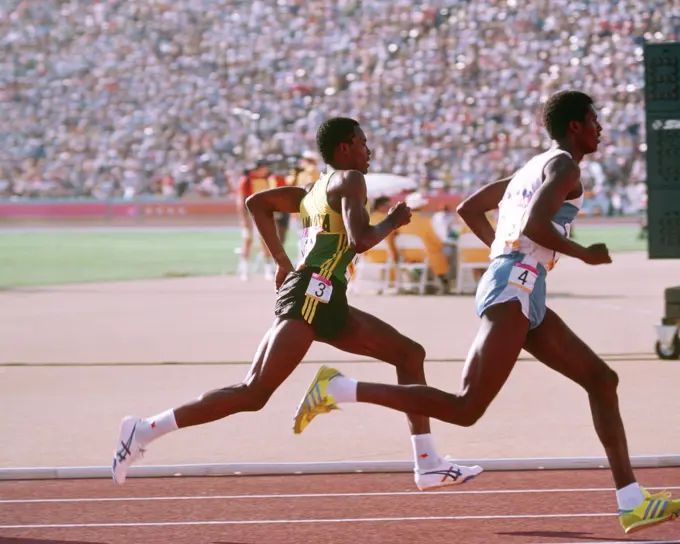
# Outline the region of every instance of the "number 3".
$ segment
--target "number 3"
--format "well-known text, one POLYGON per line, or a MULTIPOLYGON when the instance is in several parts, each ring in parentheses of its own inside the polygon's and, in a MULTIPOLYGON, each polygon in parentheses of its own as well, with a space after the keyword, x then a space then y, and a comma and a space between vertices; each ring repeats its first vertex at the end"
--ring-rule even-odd
POLYGON ((323 296, 326 288, 326 284, 319 282, 318 285, 318 290, 314 293, 316 297, 320 297, 319 298, 323 296))

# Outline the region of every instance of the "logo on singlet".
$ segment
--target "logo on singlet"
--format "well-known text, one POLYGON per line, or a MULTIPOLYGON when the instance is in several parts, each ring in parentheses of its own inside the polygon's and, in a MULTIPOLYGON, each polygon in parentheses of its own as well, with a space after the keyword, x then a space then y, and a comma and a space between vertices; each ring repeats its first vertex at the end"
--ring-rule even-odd
POLYGON ((323 231, 328 232, 330 231, 330 216, 327 214, 317 214, 317 215, 302 217, 302 226, 304 229, 312 227, 321 227, 323 231))

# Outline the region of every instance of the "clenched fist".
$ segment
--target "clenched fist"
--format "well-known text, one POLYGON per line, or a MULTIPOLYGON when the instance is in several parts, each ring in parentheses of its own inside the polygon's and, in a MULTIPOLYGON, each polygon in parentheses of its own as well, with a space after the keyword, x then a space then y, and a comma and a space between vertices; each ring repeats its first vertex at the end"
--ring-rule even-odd
POLYGON ((403 202, 399 202, 390 209, 387 215, 391 220, 394 226, 395 230, 409 223, 411 219, 411 209, 403 202))
POLYGON ((583 259, 585 263, 592 265, 608 264, 612 262, 607 246, 602 243, 597 243, 586 248, 586 253, 583 259))

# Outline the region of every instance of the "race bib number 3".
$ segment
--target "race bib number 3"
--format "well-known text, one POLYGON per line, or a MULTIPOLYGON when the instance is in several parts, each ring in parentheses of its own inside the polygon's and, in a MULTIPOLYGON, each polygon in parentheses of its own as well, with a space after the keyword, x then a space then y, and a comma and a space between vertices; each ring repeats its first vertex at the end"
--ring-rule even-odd
POLYGON ((528 265, 521 263, 515 263, 511 270, 510 276, 507 284, 515 286, 529 293, 533 291, 537 275, 536 269, 528 265))
POLYGON ((316 299, 321 302, 328 303, 331 297, 333 288, 331 281, 324 278, 320 275, 314 272, 313 274, 306 291, 306 295, 316 299))

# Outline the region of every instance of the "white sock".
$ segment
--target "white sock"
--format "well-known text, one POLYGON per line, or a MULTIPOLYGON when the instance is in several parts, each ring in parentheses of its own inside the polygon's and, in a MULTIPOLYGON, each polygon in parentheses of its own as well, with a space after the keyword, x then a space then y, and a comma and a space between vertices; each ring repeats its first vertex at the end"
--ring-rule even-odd
POLYGON ((173 431, 178 429, 174 414, 174 410, 170 409, 155 416, 141 420, 137 427, 136 435, 140 445, 145 446, 151 442, 173 431))
POLYGON ((351 378, 342 376, 334 379, 328 384, 327 389, 328 394, 332 396, 337 403, 356 402, 357 381, 351 378))
POLYGON ((642 503, 645 499, 644 495, 638 483, 634 482, 616 491, 617 502, 620 510, 632 510, 642 503))
POLYGON ((416 468, 417 470, 430 470, 439 466, 441 459, 436 451, 432 434, 428 433, 427 434, 411 435, 411 438, 416 468))

